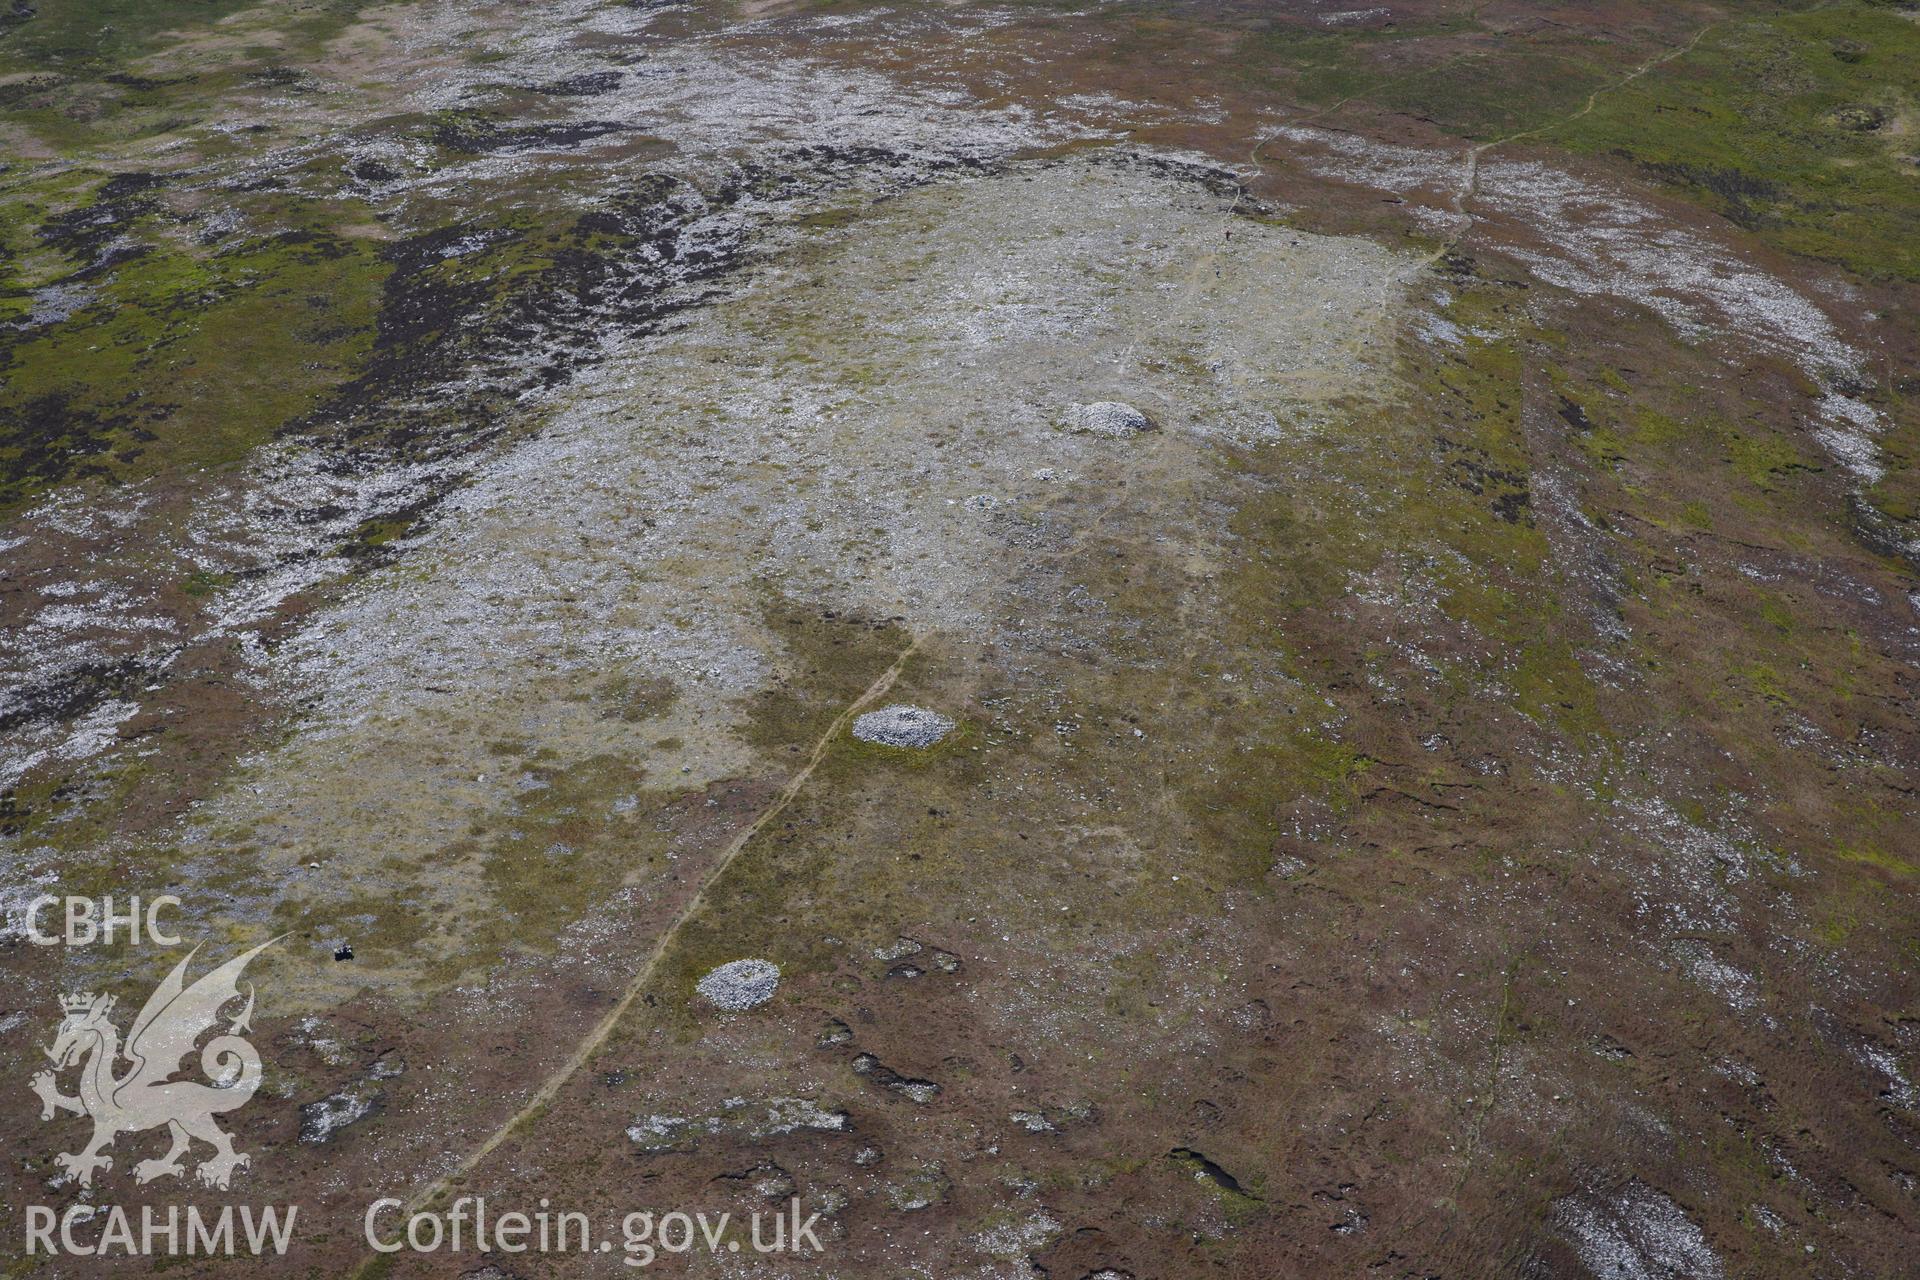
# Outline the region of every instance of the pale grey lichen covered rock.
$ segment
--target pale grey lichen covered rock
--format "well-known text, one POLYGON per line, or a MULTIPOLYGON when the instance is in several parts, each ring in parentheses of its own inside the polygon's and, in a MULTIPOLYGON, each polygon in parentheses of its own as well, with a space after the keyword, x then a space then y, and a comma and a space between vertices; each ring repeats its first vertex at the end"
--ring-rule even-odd
POLYGON ((718 966, 699 980, 695 987, 702 997, 719 1008, 735 1011, 751 1009, 770 1000, 777 988, 780 975, 779 967, 763 959, 742 959, 718 966))
POLYGON ((1702 1232, 1670 1197, 1639 1179, 1633 1178, 1608 1191, 1575 1193, 1552 1203, 1549 1219, 1568 1240, 1590 1274, 1610 1280, 1722 1280, 1726 1269, 1702 1232))
POLYGON ((755 1101, 742 1097, 728 1098, 718 1110, 702 1115, 642 1114, 625 1130, 628 1138, 647 1152, 686 1151, 694 1149, 705 1136, 730 1135, 758 1141, 803 1131, 822 1132, 846 1132, 851 1122, 846 1110, 824 1106, 810 1096, 778 1096, 755 1101))
POLYGON ((924 951, 923 945, 915 940, 902 935, 893 943, 875 949, 873 954, 876 959, 887 961, 901 960, 924 951))
POLYGON ((856 717, 853 726, 853 736, 862 740, 900 748, 925 748, 937 743, 956 727, 953 720, 930 710, 903 704, 896 704, 856 717))
POLYGON ((1072 416, 1073 425, 1079 432, 1112 438, 1122 438, 1157 429, 1153 419, 1133 406, 1122 402, 1103 401, 1076 406, 1072 416))

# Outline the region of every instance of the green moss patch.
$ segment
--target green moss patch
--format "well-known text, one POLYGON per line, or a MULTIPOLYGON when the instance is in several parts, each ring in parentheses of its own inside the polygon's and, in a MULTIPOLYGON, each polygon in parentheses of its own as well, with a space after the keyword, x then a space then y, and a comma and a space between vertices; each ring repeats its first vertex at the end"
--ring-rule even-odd
POLYGON ((1736 21, 1708 34, 1694 50, 1600 100, 1591 114, 1555 127, 1547 136, 1577 150, 1618 154, 1784 249, 1837 263, 1871 279, 1920 280, 1920 104, 1920 24, 1886 6, 1845 2, 1804 12, 1736 21))

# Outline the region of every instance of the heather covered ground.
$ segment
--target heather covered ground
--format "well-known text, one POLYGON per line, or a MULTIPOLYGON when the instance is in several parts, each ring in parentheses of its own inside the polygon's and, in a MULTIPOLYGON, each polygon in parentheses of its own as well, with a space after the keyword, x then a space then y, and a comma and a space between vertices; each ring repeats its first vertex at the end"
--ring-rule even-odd
POLYGON ((26 1256, 19 1207, 298 1201, 301 1228, 285 1258, 173 1261, 187 1275, 626 1275, 622 1255, 372 1255, 360 1227, 369 1199, 715 1212, 798 1201, 822 1217, 823 1257, 699 1251, 658 1265, 683 1275, 885 1277, 1893 1277, 1909 1271, 1920 1224, 1920 689, 1920 11, 1900 2, 1766 3, 620 3, 26 1, 0 19, 0 1095, 7 1275, 147 1274, 156 1262, 26 1256), (84 1122, 43 1123, 29 1088, 68 991, 114 991, 130 1011, 184 950, 31 945, 23 908, 40 894, 177 896, 176 928, 209 961, 284 934, 254 965, 261 1093, 226 1123, 253 1161, 226 1191, 132 1176, 165 1139, 128 1135, 90 1187, 60 1169, 84 1122))

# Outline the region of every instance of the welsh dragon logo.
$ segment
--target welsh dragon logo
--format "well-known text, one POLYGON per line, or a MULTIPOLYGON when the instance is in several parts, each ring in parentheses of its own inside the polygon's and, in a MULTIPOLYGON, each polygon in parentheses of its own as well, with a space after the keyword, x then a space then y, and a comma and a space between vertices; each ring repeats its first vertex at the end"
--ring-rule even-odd
POLYGON ((151 994, 133 1022, 123 1049, 118 1028, 109 1020, 115 997, 82 992, 61 997, 63 1016, 53 1046, 45 1051, 56 1069, 35 1074, 30 1086, 41 1100, 43 1121, 65 1111, 93 1119, 93 1137, 80 1152, 55 1156, 56 1163, 82 1186, 90 1186, 95 1172, 112 1169, 112 1158, 104 1153, 118 1135, 167 1126, 172 1146, 161 1158, 140 1161, 133 1170, 137 1183, 184 1174, 193 1139, 214 1147, 214 1155, 200 1163, 194 1174, 205 1185, 227 1190, 233 1173, 251 1163, 213 1119, 246 1104, 262 1079, 262 1060, 247 1038, 255 999, 249 983, 244 1008, 199 1050, 200 1068, 213 1083, 171 1079, 205 1032, 219 1028, 221 1009, 241 996, 237 983, 248 962, 274 942, 270 941, 223 964, 187 986, 184 974, 198 947, 183 958, 151 994), (57 1074, 77 1065, 80 1069, 76 1095, 61 1094, 57 1074))

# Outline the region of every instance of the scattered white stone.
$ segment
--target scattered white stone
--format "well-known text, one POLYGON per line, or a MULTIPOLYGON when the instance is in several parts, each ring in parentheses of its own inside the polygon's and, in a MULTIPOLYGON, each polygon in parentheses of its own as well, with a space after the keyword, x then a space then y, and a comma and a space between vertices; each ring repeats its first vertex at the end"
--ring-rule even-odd
POLYGON ((900 960, 919 953, 924 949, 920 942, 902 935, 893 943, 876 949, 873 953, 875 958, 884 961, 900 960))
POLYGON ((936 1165, 915 1171, 902 1181, 889 1186, 885 1192, 894 1208, 903 1212, 921 1211, 945 1201, 952 1183, 940 1167, 936 1165))
POLYGON ((1122 438, 1154 430, 1157 426, 1150 417, 1131 405, 1120 402, 1096 402, 1075 407, 1072 416, 1076 429, 1085 433, 1111 438, 1122 438))
POLYGON ((974 1237, 974 1244, 983 1252, 1000 1259, 1010 1261, 1024 1259, 1047 1246, 1061 1234, 1062 1228, 1060 1222, 1042 1210, 1021 1221, 996 1224, 974 1237))
POLYGON ((1585 1268, 1594 1276, 1617 1280, 1717 1280, 1725 1275, 1721 1261, 1700 1230, 1668 1196, 1636 1178, 1601 1194, 1580 1193, 1555 1202, 1550 1215, 1555 1226, 1568 1237, 1585 1268))
POLYGON ((1688 975, 1720 995, 1736 1012, 1750 1012, 1758 1006, 1760 998, 1759 984, 1754 975, 1736 967, 1717 957, 1701 942, 1688 939, 1675 943, 1675 949, 1688 975))
POLYGON ((896 704, 856 717, 853 726, 853 735, 861 740, 902 748, 925 748, 937 743, 956 727, 953 720, 930 710, 903 704, 896 704))
POLYGON ((371 1113, 376 1099, 366 1090, 346 1090, 300 1108, 300 1141, 312 1145, 328 1143, 338 1131, 363 1119, 371 1113))
POLYGON ((741 959, 719 966, 701 978, 697 984, 698 993, 715 1006, 726 1010, 741 1011, 756 1007, 771 999, 777 989, 780 973, 778 966, 761 959, 741 959))
MULTIPOLYGON (((1885 1076, 1891 1086, 1879 1095, 1911 1110, 1920 1101, 1920 1093, 1905 1073, 1897 1057, 1887 1049, 1877 1044, 1863 1044, 1856 1048, 1855 1055, 1861 1062, 1885 1076)), ((0 1020, 0 1026, 4 1026, 4 1020, 0 1020)))
POLYGON ((54 283, 32 291, 29 313, 11 327, 28 328, 63 322, 98 299, 94 291, 83 285, 64 283, 54 283))
POLYGON ((831 1132, 846 1131, 850 1116, 844 1111, 827 1109, 811 1098, 774 1098, 768 1100, 763 1118, 751 1132, 755 1137, 785 1134, 804 1129, 831 1132))

